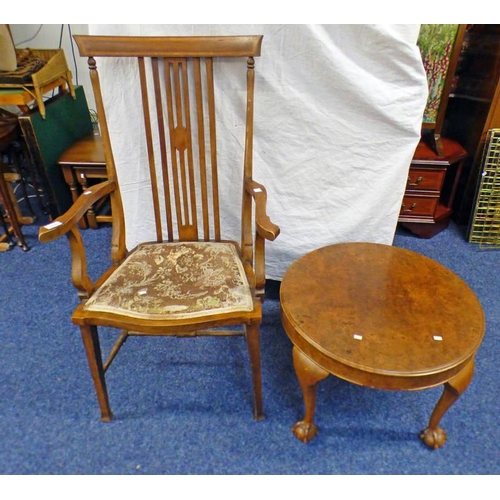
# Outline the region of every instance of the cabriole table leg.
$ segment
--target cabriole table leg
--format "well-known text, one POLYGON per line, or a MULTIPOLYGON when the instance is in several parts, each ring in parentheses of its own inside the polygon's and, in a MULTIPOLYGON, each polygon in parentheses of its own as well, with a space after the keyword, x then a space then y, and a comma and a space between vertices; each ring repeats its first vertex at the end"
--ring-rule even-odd
POLYGON ((318 429, 314 421, 314 415, 316 403, 317 383, 327 377, 329 373, 323 369, 294 346, 293 349, 293 358, 294 366, 303 394, 305 409, 305 415, 303 419, 295 424, 292 430, 296 437, 305 444, 317 435, 318 429))
POLYGON ((420 437, 429 448, 437 449, 441 447, 445 444, 447 438, 446 433, 443 429, 439 427, 439 422, 446 412, 466 390, 472 380, 474 369, 474 360, 472 359, 457 375, 445 383, 443 392, 430 418, 429 424, 428 428, 423 431, 420 437))

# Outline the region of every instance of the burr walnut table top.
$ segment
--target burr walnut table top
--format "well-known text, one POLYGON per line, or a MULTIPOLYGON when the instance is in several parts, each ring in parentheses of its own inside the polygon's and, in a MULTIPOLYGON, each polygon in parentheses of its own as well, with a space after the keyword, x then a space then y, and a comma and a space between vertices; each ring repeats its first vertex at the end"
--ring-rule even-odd
POLYGON ((393 246, 371 243, 346 243, 324 247, 307 254, 294 262, 286 272, 281 285, 280 296, 283 325, 294 346, 294 363, 302 389, 331 374, 360 385, 381 389, 408 390, 424 389, 446 383, 467 369, 472 374, 473 358, 483 338, 485 327, 483 311, 478 299, 466 283, 450 270, 423 255, 393 246), (309 380, 315 369, 319 374, 309 380))

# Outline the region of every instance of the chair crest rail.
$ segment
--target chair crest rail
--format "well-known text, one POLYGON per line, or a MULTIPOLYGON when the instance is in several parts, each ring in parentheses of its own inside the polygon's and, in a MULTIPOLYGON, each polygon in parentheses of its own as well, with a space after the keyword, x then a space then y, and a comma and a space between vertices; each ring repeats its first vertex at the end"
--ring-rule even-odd
POLYGON ((260 56, 262 40, 262 35, 207 37, 151 37, 131 36, 124 37, 75 35, 75 40, 78 46, 81 56, 118 57, 226 57, 253 57, 260 56))

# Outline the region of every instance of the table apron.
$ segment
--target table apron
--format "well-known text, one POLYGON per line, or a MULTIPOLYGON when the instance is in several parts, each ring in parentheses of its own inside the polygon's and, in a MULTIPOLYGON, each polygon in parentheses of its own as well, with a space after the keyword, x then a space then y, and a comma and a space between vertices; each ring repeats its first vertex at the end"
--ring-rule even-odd
POLYGON ((409 374, 408 375, 395 373, 393 374, 372 372, 345 364, 332 358, 312 345, 299 334, 286 318, 286 314, 282 314, 282 321, 285 331, 295 347, 316 364, 333 375, 352 383, 359 385, 376 389, 395 390, 420 390, 438 386, 443 384, 450 380, 456 375, 474 358, 474 354, 458 364, 437 372, 409 374))

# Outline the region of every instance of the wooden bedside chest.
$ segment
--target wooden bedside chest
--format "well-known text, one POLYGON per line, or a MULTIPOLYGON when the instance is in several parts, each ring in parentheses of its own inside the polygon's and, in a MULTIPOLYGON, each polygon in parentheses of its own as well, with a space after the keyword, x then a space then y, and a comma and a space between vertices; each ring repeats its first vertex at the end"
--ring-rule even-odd
POLYGON ((453 202, 464 161, 467 156, 466 151, 458 142, 442 138, 443 154, 439 155, 422 139, 418 145, 410 166, 407 184, 398 221, 405 227, 415 234, 423 238, 431 238, 448 226, 452 211, 453 202))

